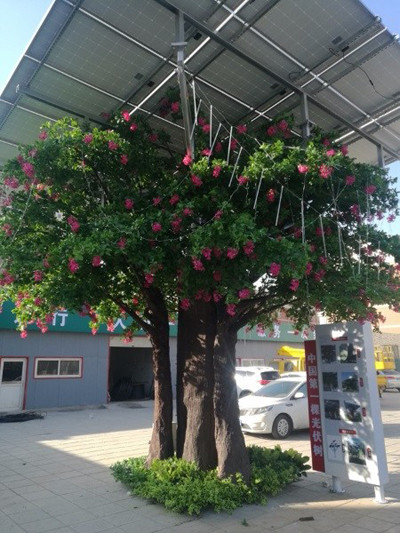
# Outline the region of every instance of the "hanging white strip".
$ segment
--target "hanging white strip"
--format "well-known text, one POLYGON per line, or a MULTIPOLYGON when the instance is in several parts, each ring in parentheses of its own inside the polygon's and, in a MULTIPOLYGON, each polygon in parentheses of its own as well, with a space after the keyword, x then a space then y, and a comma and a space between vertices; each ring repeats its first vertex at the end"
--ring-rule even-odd
POLYGON ((279 201, 278 205, 278 209, 275 222, 275 226, 279 225, 278 224, 279 217, 280 213, 281 203, 283 194, 283 190, 284 188, 282 184, 281 188, 279 201))
POLYGON ((229 166, 230 153, 231 149, 231 144, 233 128, 231 125, 230 130, 230 132, 228 144, 227 159, 226 161, 229 166))
POLYGON ((236 172, 236 170, 243 147, 241 146, 235 163, 230 180, 229 185, 230 186, 231 186, 235 172, 236 172))
POLYGON ((212 134, 213 116, 213 107, 214 106, 210 105, 210 123, 209 140, 209 145, 211 149, 212 139, 212 134))
POLYGON ((324 255, 326 259, 327 257, 327 253, 325 240, 324 229, 322 219, 322 215, 319 215, 321 231, 321 234, 323 243, 324 255))
POLYGON ((211 146, 210 149, 210 153, 208 157, 208 164, 214 148, 216 141, 218 137, 218 135, 222 125, 220 122, 215 136, 211 146))
POLYGON ((263 179, 264 170, 263 168, 262 172, 258 185, 255 199, 253 207, 253 209, 256 209, 256 207, 260 190, 262 181, 263 179))

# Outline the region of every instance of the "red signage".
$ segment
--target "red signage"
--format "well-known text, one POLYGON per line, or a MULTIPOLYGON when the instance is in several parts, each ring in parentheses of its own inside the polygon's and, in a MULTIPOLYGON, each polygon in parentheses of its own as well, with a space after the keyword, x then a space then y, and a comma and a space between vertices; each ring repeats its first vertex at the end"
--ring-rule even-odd
POLYGON ((309 427, 311 448, 312 468, 317 471, 325 472, 323 443, 322 432, 321 413, 318 376, 318 365, 316 353, 316 341, 304 341, 307 378, 308 404, 309 416, 309 427))

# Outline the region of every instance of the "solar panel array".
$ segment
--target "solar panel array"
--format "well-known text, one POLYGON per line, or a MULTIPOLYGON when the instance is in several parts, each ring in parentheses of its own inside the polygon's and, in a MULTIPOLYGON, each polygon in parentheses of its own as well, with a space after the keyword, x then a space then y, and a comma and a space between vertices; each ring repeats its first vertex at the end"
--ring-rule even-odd
POLYGON ((362 161, 377 163, 377 144, 381 143, 386 163, 400 157, 400 44, 359 0, 195 0, 56 0, 0 97, 0 166, 17 151, 17 145, 28 143, 36 138, 41 123, 68 115, 101 120, 102 114, 127 109, 150 116, 154 127, 166 127, 171 135, 173 148, 183 152, 185 148, 182 125, 163 120, 159 115, 160 101, 169 87, 177 87, 176 66, 176 19, 178 10, 182 10, 185 23, 185 66, 188 83, 195 83, 197 96, 202 98, 204 113, 213 105, 215 130, 220 122, 227 131, 232 124, 246 122, 252 128, 286 113, 294 115, 296 132, 300 133, 303 119, 300 105, 302 92, 309 96, 309 119, 324 130, 334 129, 350 147, 350 154, 362 161))

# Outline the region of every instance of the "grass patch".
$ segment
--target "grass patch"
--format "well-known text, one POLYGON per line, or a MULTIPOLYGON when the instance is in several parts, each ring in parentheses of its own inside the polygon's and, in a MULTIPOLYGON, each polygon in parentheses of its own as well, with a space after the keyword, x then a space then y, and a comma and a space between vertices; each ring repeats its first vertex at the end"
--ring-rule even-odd
POLYGON ((292 449, 283 452, 279 445, 271 449, 249 445, 248 450, 251 467, 251 481, 247 485, 239 474, 227 479, 218 479, 216 470, 202 471, 195 464, 174 457, 166 460, 155 460, 148 469, 145 465, 145 457, 127 459, 110 466, 115 479, 128 487, 133 494, 163 505, 168 509, 176 512, 199 515, 202 510, 210 509, 229 512, 245 504, 265 504, 268 496, 276 495, 287 485, 306 475, 306 471, 310 468, 306 463, 309 459, 292 449))

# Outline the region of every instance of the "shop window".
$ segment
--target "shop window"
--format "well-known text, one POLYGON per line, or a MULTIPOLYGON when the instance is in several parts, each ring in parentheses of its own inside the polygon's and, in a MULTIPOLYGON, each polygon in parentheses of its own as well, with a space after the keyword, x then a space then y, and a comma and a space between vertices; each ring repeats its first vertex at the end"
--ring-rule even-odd
POLYGON ((56 378, 58 377, 63 378, 78 378, 82 377, 82 358, 35 358, 35 367, 34 378, 56 378))

